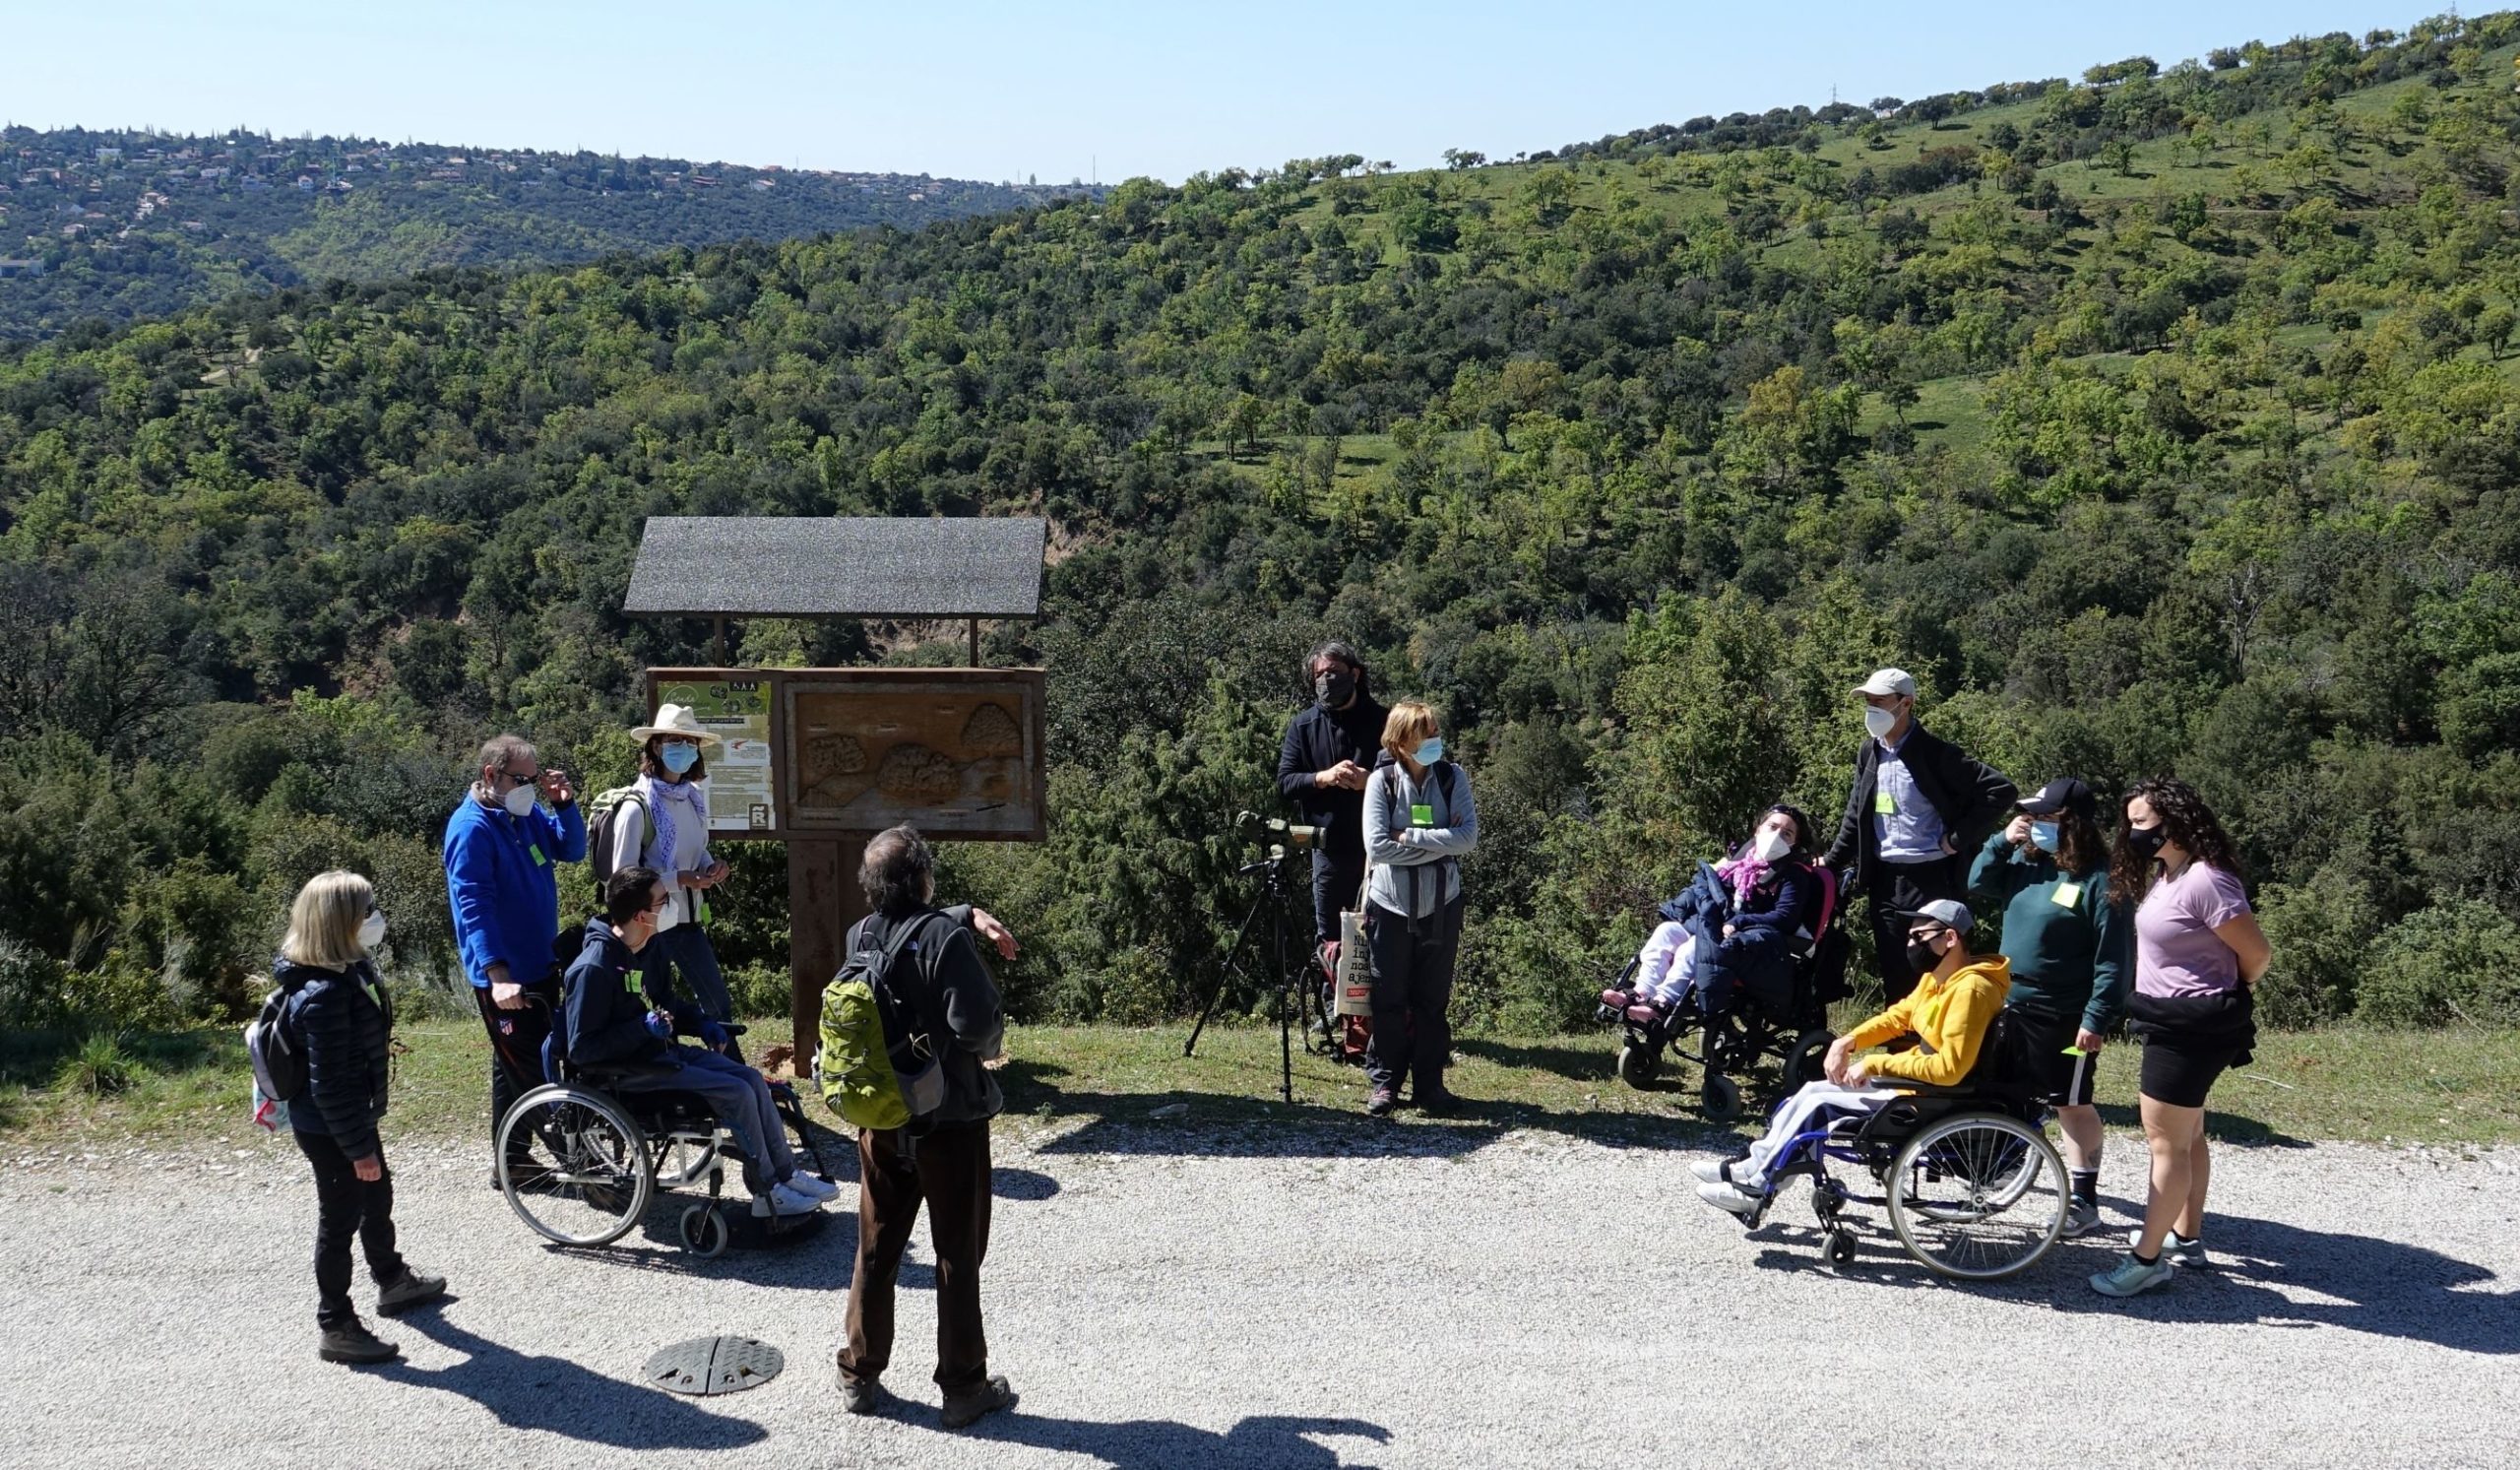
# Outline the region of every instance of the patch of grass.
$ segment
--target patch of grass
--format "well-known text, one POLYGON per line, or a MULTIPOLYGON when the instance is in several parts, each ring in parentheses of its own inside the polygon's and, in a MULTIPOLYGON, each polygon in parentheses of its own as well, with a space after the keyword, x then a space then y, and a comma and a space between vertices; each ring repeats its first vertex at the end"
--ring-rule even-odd
POLYGON ((89 1035, 60 1064, 53 1079, 56 1090, 91 1098, 110 1097, 126 1092, 145 1071, 140 1062, 125 1051, 118 1037, 105 1034, 89 1035))
MULTIPOLYGON (((2486 1146, 2520 1143, 2520 1032, 2470 1030, 2420 1032, 2342 1029, 2262 1035, 2255 1062, 2218 1083, 2208 1124, 2221 1140, 2280 1145, 2322 1140, 2486 1146)), ((1004 1082, 1010 1118, 1163 1126, 1168 1119, 1247 1129, 1292 1122, 1357 1124, 1367 1089, 1361 1070, 1293 1052, 1294 1108, 1281 1103, 1279 1034, 1261 1025, 1211 1026, 1190 1058, 1180 1055, 1187 1024, 1167 1028, 1020 1027, 1010 1033, 1004 1082)), ((14 1146, 139 1144, 158 1149, 230 1137, 246 1126, 248 1081, 241 1041, 232 1028, 110 1041, 128 1083, 98 1091, 71 1073, 85 1044, 17 1032, 0 1041, 0 1136, 14 1146)), ((1547 1037, 1457 1037, 1452 1086, 1471 1103, 1459 1119, 1439 1125, 1404 1113, 1405 1126, 1448 1126, 1490 1135, 1515 1127, 1560 1132, 1617 1144, 1714 1142, 1718 1134, 1697 1117, 1694 1068, 1674 1063, 1655 1089, 1640 1092, 1614 1080, 1615 1033, 1604 1031, 1547 1037)), ((485 1132, 487 1041, 473 1020, 429 1020, 399 1028, 391 1128, 408 1136, 460 1136, 485 1132)), ((2112 1127, 2134 1127, 2138 1051, 2121 1043, 2103 1052, 2098 1091, 2112 1127)), ((785 1017, 754 1023, 755 1053, 786 1037, 785 1017)), ((808 1112, 829 1122, 817 1101, 808 1112)))

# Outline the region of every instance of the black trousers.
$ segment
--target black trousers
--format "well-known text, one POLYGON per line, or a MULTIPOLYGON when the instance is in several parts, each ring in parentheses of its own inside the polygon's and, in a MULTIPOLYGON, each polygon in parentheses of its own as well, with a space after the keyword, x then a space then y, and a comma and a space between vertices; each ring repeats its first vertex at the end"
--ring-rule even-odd
POLYGON ((327 1329, 350 1323, 356 1316, 350 1294, 352 1238, 360 1243, 372 1279, 381 1287, 399 1281, 409 1270, 397 1248, 396 1230, 392 1219, 393 1183, 390 1167, 374 1182, 357 1180, 351 1161, 329 1135, 295 1131, 293 1136, 313 1167, 319 1213, 313 1260, 319 1297, 318 1325, 327 1329))
MULTIPOLYGON (((516 1009, 498 1008, 487 986, 473 989, 491 1046, 490 1078, 490 1128, 494 1144, 500 1122, 519 1098, 544 1081, 541 1053, 561 1001, 559 982, 554 976, 524 987, 527 1003, 516 1009)), ((521 1151, 510 1162, 521 1167, 529 1162, 521 1151)))
POLYGON ((1377 1089, 1397 1089, 1405 1079, 1414 1079, 1414 1095, 1419 1102, 1444 1092, 1443 1071, 1450 1055, 1449 1003, 1466 901, 1459 896, 1412 926, 1406 917, 1375 904, 1368 907, 1366 923, 1372 962, 1371 995, 1372 1025, 1364 1063, 1370 1083, 1377 1089))
POLYGON ((1312 854, 1312 891, 1317 945, 1340 938, 1340 915, 1356 901, 1363 880, 1365 860, 1361 852, 1352 857, 1339 856, 1317 849, 1312 854))
POLYGON ((1879 863, 1870 886, 1869 914, 1887 1004, 1904 998, 1915 989, 1920 975, 1906 957, 1907 934, 1912 922, 1900 911, 1913 911, 1928 901, 1943 899, 1965 900, 1965 880, 1958 857, 1918 863, 1879 863))
POLYGON ((859 1239, 847 1311, 847 1341, 837 1357, 840 1371, 852 1380, 874 1380, 889 1367, 895 1335, 895 1299, 899 1269, 923 1202, 927 1209, 934 1255, 938 1360, 933 1378, 948 1397, 977 1392, 987 1382, 987 1350, 979 1298, 979 1271, 987 1249, 993 1201, 989 1124, 981 1122, 941 1126, 907 1149, 898 1130, 860 1130, 859 1239))

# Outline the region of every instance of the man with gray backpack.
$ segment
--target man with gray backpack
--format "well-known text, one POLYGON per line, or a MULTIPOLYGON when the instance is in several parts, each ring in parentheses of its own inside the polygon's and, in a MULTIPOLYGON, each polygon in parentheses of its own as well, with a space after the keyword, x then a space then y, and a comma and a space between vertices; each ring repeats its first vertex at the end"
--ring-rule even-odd
POLYGON ((858 878, 873 911, 848 937, 848 962, 828 991, 820 1069, 825 1098, 860 1129, 859 1238, 847 1313, 847 1340, 837 1356, 839 1385, 849 1413, 872 1413, 879 1404, 878 1379, 891 1361, 897 1274, 923 1202, 929 1214, 936 1279, 938 1357, 934 1379, 943 1391, 941 1423, 959 1429, 1016 1401, 1007 1378, 988 1374, 978 1271, 987 1250, 991 1203, 990 1120, 1003 1107, 998 1083, 985 1062, 999 1055, 1005 1031, 1000 995, 967 925, 992 934, 1004 954, 1012 946, 1002 927, 967 908, 939 910, 934 905, 934 856, 914 828, 901 825, 868 841, 858 878))

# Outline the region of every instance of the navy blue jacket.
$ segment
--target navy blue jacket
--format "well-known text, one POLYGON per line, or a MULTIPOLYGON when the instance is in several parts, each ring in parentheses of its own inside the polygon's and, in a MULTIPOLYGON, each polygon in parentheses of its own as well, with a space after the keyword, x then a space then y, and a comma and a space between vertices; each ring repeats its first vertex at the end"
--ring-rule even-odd
MULTIPOLYGON (((577 958, 568 965, 563 976, 563 1055, 578 1065, 603 1065, 670 1059, 671 1044, 650 1032, 645 1021, 652 1002, 644 991, 637 957, 599 915, 587 923, 577 958)), ((703 1019, 668 997, 660 1003, 675 1017, 675 1030, 698 1033, 703 1019)))
POLYGON ((392 1002, 371 965, 362 959, 346 970, 321 969, 282 959, 275 964, 274 982, 288 992, 283 1022, 303 1048, 308 1073, 304 1090, 288 1107, 293 1130, 329 1137, 353 1161, 378 1154, 377 1124, 388 1109, 392 1002))

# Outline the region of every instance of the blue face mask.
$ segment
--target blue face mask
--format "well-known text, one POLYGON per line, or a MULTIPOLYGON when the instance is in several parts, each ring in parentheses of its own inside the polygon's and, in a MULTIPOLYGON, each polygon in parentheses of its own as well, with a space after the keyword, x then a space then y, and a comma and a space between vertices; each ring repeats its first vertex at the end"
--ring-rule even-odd
POLYGON ((2038 822, 2034 821, 2029 828, 2032 842, 2041 851, 2052 855, 2058 853, 2060 840, 2058 824, 2053 822, 2038 822))
POLYGON ((1431 766, 1442 759, 1445 749, 1444 742, 1439 735, 1427 739, 1420 744, 1414 753, 1414 758, 1420 766, 1431 766))
POLYGON ((698 761, 700 752, 696 746, 683 743, 667 743, 662 747, 660 759, 669 773, 678 776, 690 770, 698 761))

